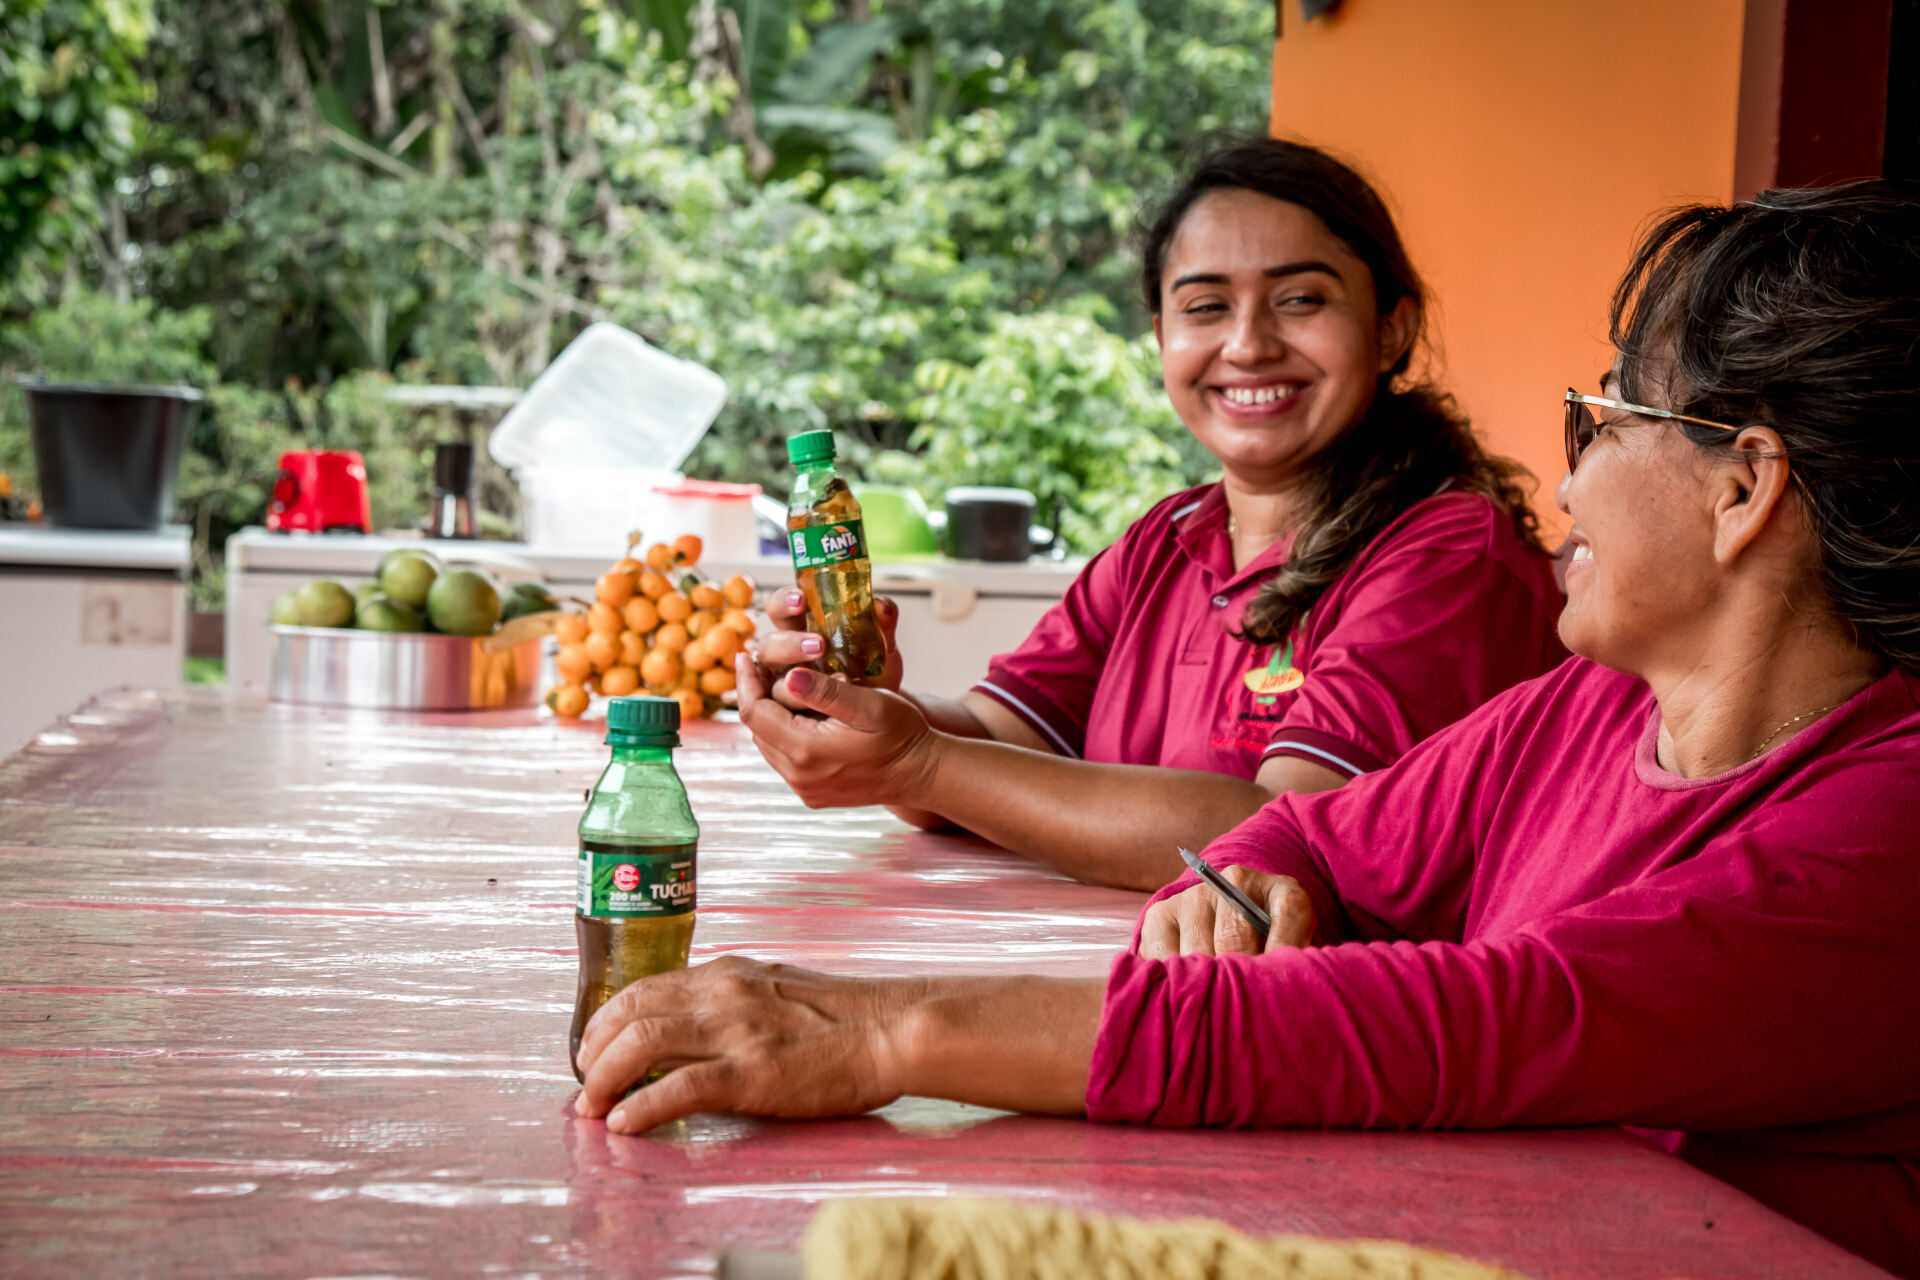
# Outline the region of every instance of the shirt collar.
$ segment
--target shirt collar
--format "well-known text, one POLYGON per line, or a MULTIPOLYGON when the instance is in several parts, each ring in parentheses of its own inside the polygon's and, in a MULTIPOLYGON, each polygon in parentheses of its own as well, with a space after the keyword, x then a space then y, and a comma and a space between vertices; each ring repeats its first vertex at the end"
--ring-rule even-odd
POLYGON ((1176 512, 1174 523, 1176 541, 1205 576, 1207 589, 1211 592, 1234 592, 1255 580, 1264 580, 1283 564, 1295 540, 1293 532, 1283 536, 1237 572, 1233 569, 1232 545, 1227 529, 1229 513, 1222 483, 1215 483, 1206 490, 1197 501, 1176 512))

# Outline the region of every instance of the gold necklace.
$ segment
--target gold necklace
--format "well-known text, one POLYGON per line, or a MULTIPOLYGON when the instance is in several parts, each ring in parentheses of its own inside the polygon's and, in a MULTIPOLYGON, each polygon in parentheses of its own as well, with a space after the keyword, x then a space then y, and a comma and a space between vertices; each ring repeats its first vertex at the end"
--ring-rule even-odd
POLYGON ((1836 702, 1820 708, 1794 717, 1782 723, 1761 741, 1760 747, 1747 758, 1747 763, 1756 759, 1767 750, 1770 743, 1784 731, 1796 724, 1820 716, 1841 704, 1836 702))

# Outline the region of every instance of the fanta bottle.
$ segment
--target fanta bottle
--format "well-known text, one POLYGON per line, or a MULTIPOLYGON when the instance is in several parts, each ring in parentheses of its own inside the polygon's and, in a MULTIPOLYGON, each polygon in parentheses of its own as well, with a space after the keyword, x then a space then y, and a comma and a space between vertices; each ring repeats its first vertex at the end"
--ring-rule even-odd
POLYGON ((825 653, 820 666, 858 683, 869 682, 881 676, 888 651, 875 614, 871 578, 859 503, 834 469, 835 445, 831 431, 817 430, 796 435, 788 440, 789 457, 798 471, 788 507, 787 524, 796 579, 808 602, 808 629, 825 639, 825 653))

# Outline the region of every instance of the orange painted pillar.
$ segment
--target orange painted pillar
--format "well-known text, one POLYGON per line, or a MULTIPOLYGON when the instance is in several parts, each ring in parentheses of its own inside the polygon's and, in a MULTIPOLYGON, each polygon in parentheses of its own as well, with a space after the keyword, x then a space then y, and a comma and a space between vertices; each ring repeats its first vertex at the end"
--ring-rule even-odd
POLYGON ((1441 377, 1495 449, 1521 460, 1542 481, 1536 502, 1556 532, 1566 523, 1551 506, 1551 490, 1563 472, 1560 401, 1568 385, 1590 391, 1612 352, 1606 341, 1606 304, 1638 232, 1658 210, 1686 201, 1731 199, 1734 179, 1745 0, 1347 0, 1331 15, 1306 23, 1293 0, 1285 0, 1274 65, 1272 130, 1332 149, 1354 163, 1381 188, 1438 303, 1432 317, 1441 377))

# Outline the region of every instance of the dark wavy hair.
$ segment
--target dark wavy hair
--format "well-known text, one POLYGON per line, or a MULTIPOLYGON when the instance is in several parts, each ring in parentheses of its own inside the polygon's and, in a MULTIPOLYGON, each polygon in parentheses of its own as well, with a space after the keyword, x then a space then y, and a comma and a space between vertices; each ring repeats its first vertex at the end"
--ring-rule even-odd
POLYGON ((1368 412, 1314 458, 1305 517, 1286 563, 1258 592, 1243 616, 1241 636, 1257 644, 1280 643, 1344 569, 1392 520, 1451 480, 1455 490, 1482 494, 1508 513, 1523 538, 1538 550, 1537 519, 1527 502, 1530 476, 1517 462, 1487 453, 1452 398, 1427 382, 1406 382, 1415 351, 1425 340, 1426 289, 1407 256, 1393 219, 1375 190, 1348 165, 1309 145, 1254 136, 1214 136, 1182 182, 1141 224, 1142 285, 1149 310, 1160 315, 1165 255, 1184 217, 1202 197, 1216 190, 1241 189, 1297 205, 1314 214, 1363 261, 1371 274, 1379 312, 1384 317, 1403 299, 1412 299, 1417 311, 1414 339, 1396 363, 1381 375, 1368 412))
MULTIPOLYGON (((1874 180, 1823 188, 1768 191, 1733 207, 1693 206, 1670 211, 1644 236, 1613 298, 1610 335, 1621 356, 1618 378, 1623 398, 1643 404, 1656 380, 1673 410, 1728 424, 1764 424, 1780 435, 1790 467, 1801 483, 1825 597, 1859 643, 1907 669, 1920 669, 1920 184, 1874 180)), ((1722 457, 1731 453, 1725 432, 1674 422, 1699 449, 1722 457)))

